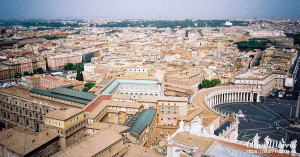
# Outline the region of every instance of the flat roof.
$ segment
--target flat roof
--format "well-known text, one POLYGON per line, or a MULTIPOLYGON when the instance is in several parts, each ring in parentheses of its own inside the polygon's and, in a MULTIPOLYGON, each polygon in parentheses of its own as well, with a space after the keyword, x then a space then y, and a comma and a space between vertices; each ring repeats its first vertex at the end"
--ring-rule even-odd
POLYGON ((158 81, 148 80, 129 80, 121 79, 117 79, 111 83, 102 93, 103 94, 111 94, 111 93, 115 87, 121 83, 134 84, 158 84, 158 81))

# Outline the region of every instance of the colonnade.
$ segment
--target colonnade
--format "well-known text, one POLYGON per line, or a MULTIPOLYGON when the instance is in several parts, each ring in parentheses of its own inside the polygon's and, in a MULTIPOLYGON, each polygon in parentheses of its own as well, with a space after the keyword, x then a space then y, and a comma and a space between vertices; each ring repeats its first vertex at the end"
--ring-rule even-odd
POLYGON ((259 86, 236 85, 235 85, 231 86, 221 86, 203 89, 202 89, 193 95, 191 99, 191 104, 195 107, 199 107, 202 105, 204 105, 209 109, 213 111, 218 114, 223 114, 216 111, 215 112, 214 106, 220 104, 224 103, 239 102, 260 102, 260 97, 261 87, 259 86))
POLYGON ((260 100, 260 94, 259 92, 245 91, 223 91, 215 93, 214 93, 211 95, 207 96, 204 103, 210 107, 212 107, 216 105, 224 103, 237 102, 255 102, 253 101, 259 102, 260 100))

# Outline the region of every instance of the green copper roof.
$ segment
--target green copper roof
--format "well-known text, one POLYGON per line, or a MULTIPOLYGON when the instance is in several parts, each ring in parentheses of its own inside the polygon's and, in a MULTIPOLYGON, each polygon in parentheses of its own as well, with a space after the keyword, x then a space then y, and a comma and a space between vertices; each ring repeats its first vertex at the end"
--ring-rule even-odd
POLYGON ((72 97, 74 97, 86 100, 90 100, 90 101, 94 99, 95 97, 96 96, 92 93, 88 92, 84 92, 77 90, 76 90, 69 88, 61 87, 57 87, 59 88, 53 88, 51 92, 52 93, 61 94, 59 95, 64 95, 72 97))
POLYGON ((83 92, 79 91, 64 87, 60 87, 52 89, 52 91, 48 91, 39 89, 33 89, 29 91, 32 93, 34 93, 39 94, 56 98, 66 100, 83 104, 87 104, 96 97, 93 93, 85 92, 83 92))
MULTIPOLYGON (((133 118, 130 120, 136 120, 132 123, 129 123, 126 119, 126 124, 123 125, 133 124, 128 126, 131 127, 121 132, 122 133, 130 132, 134 132, 138 134, 138 135, 142 133, 142 132, 145 128, 147 125, 151 125, 152 122, 154 117, 155 117, 156 111, 155 109, 146 109, 139 113, 137 118, 133 118)), ((136 136, 133 137, 137 138, 136 136)))

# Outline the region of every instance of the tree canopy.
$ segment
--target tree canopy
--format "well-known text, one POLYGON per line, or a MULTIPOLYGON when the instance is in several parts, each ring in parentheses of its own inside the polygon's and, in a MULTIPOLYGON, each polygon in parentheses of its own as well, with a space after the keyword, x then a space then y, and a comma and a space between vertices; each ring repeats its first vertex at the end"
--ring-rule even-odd
POLYGON ((42 74, 44 71, 45 70, 41 67, 40 67, 36 70, 38 74, 42 74))
POLYGON ((76 80, 83 81, 83 76, 82 71, 84 71, 84 64, 82 63, 77 63, 76 62, 75 67, 77 71, 76 80))
POLYGON ((69 63, 69 62, 65 64, 64 67, 65 70, 75 70, 76 69, 73 63, 69 63))
POLYGON ((95 83, 94 83, 88 82, 90 83, 85 83, 84 85, 85 89, 84 87, 83 91, 87 91, 91 89, 91 88, 95 86, 95 83))
POLYGON ((220 84, 222 82, 218 79, 214 79, 210 80, 205 79, 203 80, 202 81, 198 86, 198 89, 207 88, 213 87, 220 84))
POLYGON ((28 70, 27 72, 26 70, 23 75, 26 76, 30 75, 29 74, 28 70))
POLYGON ((263 38, 252 38, 247 41, 235 42, 236 43, 233 43, 237 45, 239 50, 242 51, 247 51, 257 49, 265 50, 267 47, 267 43, 270 43, 271 41, 267 39, 263 38))
POLYGON ((295 39, 294 40, 294 44, 296 44, 300 45, 300 32, 296 33, 285 33, 287 37, 295 39))

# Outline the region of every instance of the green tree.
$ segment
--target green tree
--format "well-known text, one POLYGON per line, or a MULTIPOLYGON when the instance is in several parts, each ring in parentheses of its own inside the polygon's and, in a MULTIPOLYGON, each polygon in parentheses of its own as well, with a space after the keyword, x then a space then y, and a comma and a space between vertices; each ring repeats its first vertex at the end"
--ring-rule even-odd
POLYGON ((95 83, 88 82, 90 83, 85 83, 84 86, 85 87, 89 88, 87 89, 90 90, 94 85, 95 87, 95 83))
POLYGON ((73 63, 69 63, 69 62, 65 64, 64 67, 65 70, 75 70, 75 67, 73 63))
POLYGON ((75 66, 76 69, 82 71, 84 71, 84 64, 82 63, 76 63, 75 66))
POLYGON ((28 70, 27 72, 26 70, 23 75, 26 76, 30 75, 29 74, 28 70))
POLYGON ((198 89, 207 88, 213 87, 220 84, 222 82, 218 79, 214 79, 210 80, 204 79, 200 84, 199 82, 198 89))
POLYGON ((40 67, 36 70, 38 74, 42 74, 44 71, 44 69, 40 67))
POLYGON ((84 87, 82 91, 87 92, 88 92, 89 88, 88 90, 88 87, 84 87))
POLYGON ((77 71, 76 80, 81 81, 83 81, 83 76, 82 71, 78 70, 77 71))

